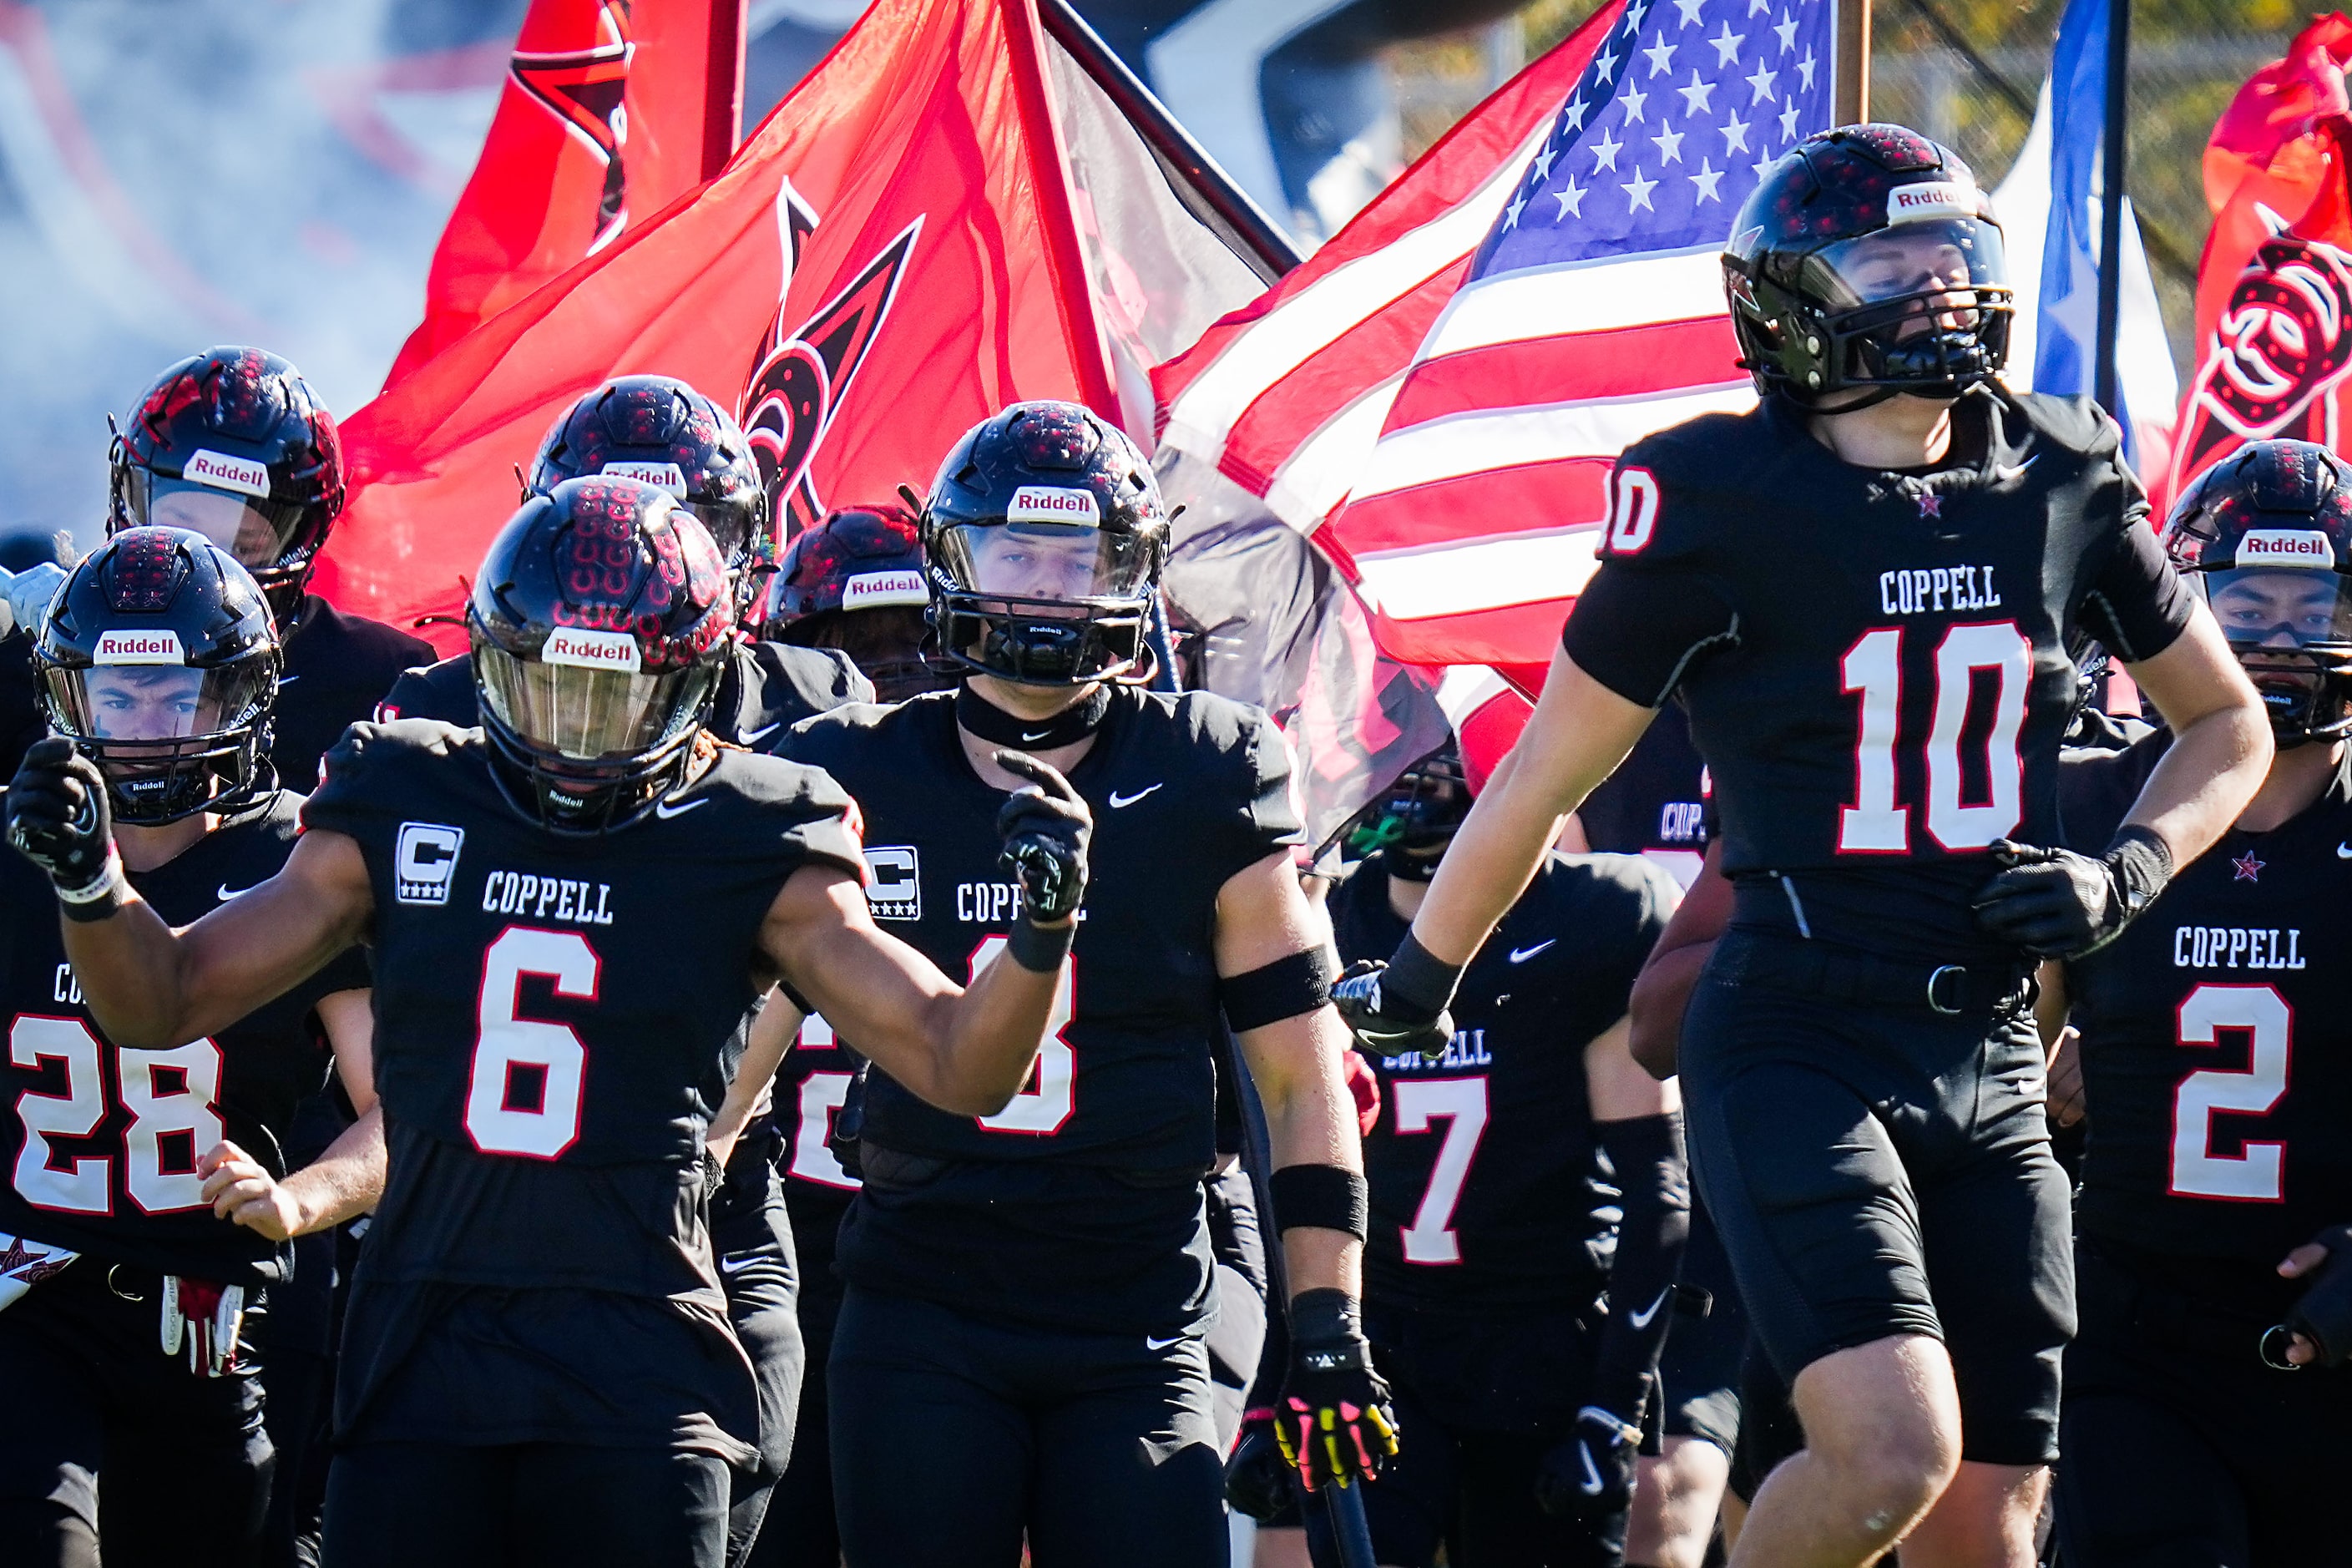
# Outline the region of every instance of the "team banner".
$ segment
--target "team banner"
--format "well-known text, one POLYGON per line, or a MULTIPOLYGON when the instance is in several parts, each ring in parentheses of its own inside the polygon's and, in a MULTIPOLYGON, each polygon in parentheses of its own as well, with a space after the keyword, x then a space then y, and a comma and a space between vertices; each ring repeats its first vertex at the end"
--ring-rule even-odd
MULTIPOLYGON (((344 426, 356 497, 320 567, 320 590, 348 610, 399 623, 455 615, 488 540, 517 504, 516 475, 553 418, 578 395, 616 374, 675 374, 740 409, 784 518, 798 528, 836 501, 887 500, 900 483, 927 487, 941 454, 969 425, 1016 398, 1069 397, 1115 416, 1118 405, 1063 162, 1034 0, 880 0, 704 189, 621 236, 563 278, 497 314, 355 415, 344 426)), ((425 627, 444 647, 462 643, 455 624, 425 627)))

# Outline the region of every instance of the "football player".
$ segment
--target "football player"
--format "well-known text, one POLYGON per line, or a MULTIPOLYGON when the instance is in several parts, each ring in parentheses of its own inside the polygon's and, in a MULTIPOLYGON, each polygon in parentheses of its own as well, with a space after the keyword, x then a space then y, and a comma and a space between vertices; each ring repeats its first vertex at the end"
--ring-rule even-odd
POLYGON ((482 726, 356 724, 333 752, 283 870, 179 931, 124 882, 98 775, 87 759, 37 752, 8 794, 10 839, 50 875, 66 915, 66 945, 95 1019, 117 1040, 143 1050, 205 1035, 305 982, 364 939, 379 1004, 375 1054, 389 1138, 386 1180, 348 1307, 324 1552, 330 1564, 499 1563, 524 1555, 585 1563, 717 1565, 725 1552, 730 1465, 757 1463, 754 1373, 730 1326, 703 1211, 726 1149, 704 1135, 732 1075, 745 1012, 772 981, 785 977, 914 1091, 960 1115, 998 1114, 1029 1071, 1059 988, 1085 868, 1087 809, 1049 767, 1009 752, 1000 764, 1032 784, 1004 804, 1002 834, 1026 900, 1001 960, 975 967, 962 991, 867 918, 855 805, 821 773, 718 744, 705 721, 732 646, 734 599, 710 535, 660 489, 599 475, 530 500, 492 542, 467 606, 482 726))
MULTIPOLYGON (((974 1118, 928 1107, 877 1057, 865 1090, 859 1187, 838 1240, 845 1289, 830 1361, 831 1441, 843 1544, 852 1563, 1011 1568, 1028 1548, 1038 1564, 1195 1565, 1224 1560, 1226 1533, 1203 1325, 1212 1272, 1202 1182, 1216 1155, 1214 1070, 1220 1007, 1240 1040, 1266 1114, 1290 1283, 1293 1356, 1283 1428, 1307 1484, 1352 1483, 1392 1451, 1392 1427, 1360 1328, 1357 1261, 1367 1212, 1354 1110, 1340 1079, 1345 1034, 1327 1003, 1329 964, 1291 863, 1299 835, 1283 738, 1263 714, 1206 693, 1150 693, 1145 630, 1169 530, 1154 477, 1131 441, 1085 408, 1026 402, 982 421, 945 458, 922 518, 939 653, 970 671, 961 687, 882 709, 846 707, 803 724, 791 751, 841 780, 866 812, 873 914, 950 971, 986 963, 1023 917, 1024 893, 992 868, 988 828, 1018 780, 992 760, 999 746, 1023 745, 1066 770, 1097 818, 1097 876, 1034 1075, 1003 1112, 974 1118), (909 1456, 921 1456, 919 1507, 908 1495, 909 1456)), ((827 1009, 844 1040, 874 1058, 859 1030, 827 1009)))
MULTIPOLYGON (((2043 972, 2047 1016, 2074 1022, 2090 1132, 2076 1219, 2081 1331, 2067 1353, 2056 1520, 2065 1563, 2087 1568, 2310 1563, 2342 1551, 2340 1524, 2324 1500, 2352 1461, 2352 1382, 2333 1366, 2346 1350, 2339 1325, 2322 1370, 2313 1344, 2273 1325, 2302 1323, 2314 1263, 2345 1248, 2338 1228, 2352 1213, 2352 1017, 2343 1010, 2352 934, 2342 917, 2352 810, 2346 739, 2352 731, 2352 466, 2320 446, 2268 440, 2242 448, 2206 471, 2176 505, 2167 535, 2172 555, 2263 697, 2279 748, 2262 787, 2213 850, 2183 870, 2119 940, 2043 972)), ((2078 847, 2110 831, 2175 742, 2160 730, 2121 752, 2069 753, 2061 783, 2066 836, 2078 847)))
POLYGON ((149 524, 193 529, 231 552, 260 582, 281 636, 284 663, 269 752, 281 782, 299 792, 314 786, 320 759, 351 722, 367 718, 402 670, 434 658, 432 646, 404 631, 341 611, 307 589, 310 574, 346 501, 345 474, 336 421, 289 363, 263 350, 218 346, 170 367, 148 388, 117 432, 111 450, 110 531, 149 524))
POLYGON ((918 518, 898 505, 878 504, 838 508, 792 542, 779 563, 767 592, 761 637, 801 647, 840 649, 873 684, 875 700, 887 704, 954 684, 957 667, 927 654, 929 582, 918 518))
MULTIPOLYGON (((1465 972, 1453 1008, 1454 1032, 1436 1053, 1374 1058, 1386 1114, 1365 1147, 1374 1219, 1367 1265, 1367 1326, 1409 1442, 1365 1502, 1381 1563, 1427 1564, 1445 1542, 1448 1561, 1464 1568, 1502 1563, 1618 1564, 1643 1427, 1657 1427, 1656 1362, 1667 1331, 1689 1211, 1676 1089, 1644 1074, 1626 1053, 1626 995, 1678 896, 1672 876, 1651 861, 1623 855, 1550 856, 1465 972)), ((1334 891, 1330 910, 1344 961, 1394 951, 1472 800, 1451 748, 1407 771, 1381 806, 1383 847, 1334 891)))
MULTIPOLYGON (((325 1080, 322 1023, 354 1105, 370 1107, 368 973, 355 952, 334 960, 266 1005, 132 1047, 106 1031, 79 989, 43 878, 32 863, 0 856, 0 994, 9 1041, 0 1130, 0 1373, 10 1411, 0 1441, 0 1562, 95 1568, 101 1536, 107 1564, 231 1564, 249 1560, 271 1480, 272 1446, 263 1428, 264 1296, 287 1277, 289 1235, 347 1218, 380 1178, 381 1118, 367 1115, 315 1165, 288 1176, 280 1152, 297 1104, 325 1080)), ((268 880, 297 843, 299 798, 274 788, 265 753, 279 664, 279 645, 261 588, 230 553, 193 531, 141 527, 120 531, 68 575, 34 648, 49 729, 6 803, 12 816, 92 805, 101 797, 125 882, 166 919, 187 923, 268 880), (84 800, 58 800, 55 781, 73 757, 84 800)))
POLYGON ((1741 1563, 1866 1563, 1952 1489, 1956 1498, 1906 1544, 1914 1556, 2025 1563, 2055 1440, 2058 1358, 2074 1320, 2064 1181, 2050 1152, 2029 986, 2036 958, 2080 954, 2111 938, 2224 828, 2260 782, 2272 745, 2253 689, 2156 543, 2111 421, 2086 402, 2011 394, 2000 384, 2010 300, 2000 229, 1966 165, 1910 130, 1869 124, 1811 137, 1773 165, 1739 214, 1723 259, 1735 330, 1761 401, 1749 414, 1706 416, 1635 443, 1616 465, 1599 571, 1575 605, 1528 731, 1479 800, 1387 971, 1339 987, 1370 1046, 1391 1055, 1442 1039, 1454 980, 1543 857, 1558 826, 1678 693, 1711 772, 1738 910, 1693 998, 1680 1048, 1693 1164, 1754 1325, 1792 1389, 1809 1446, 1762 1487, 1738 1546, 1741 1563), (2077 697, 2068 645, 2083 630, 2107 647, 2170 721, 2176 742, 2099 855, 2056 850, 2056 754, 2077 697))

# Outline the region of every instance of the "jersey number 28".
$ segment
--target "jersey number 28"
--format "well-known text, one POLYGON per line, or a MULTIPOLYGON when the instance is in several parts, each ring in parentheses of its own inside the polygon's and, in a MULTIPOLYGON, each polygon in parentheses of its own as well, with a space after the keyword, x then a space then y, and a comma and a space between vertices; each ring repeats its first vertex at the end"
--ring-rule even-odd
MULTIPOLYGON (((216 1109, 223 1056, 213 1039, 204 1038, 167 1050, 119 1050, 114 1053, 121 1104, 131 1120, 123 1135, 124 1186, 140 1211, 152 1215, 202 1208, 202 1178, 194 1173, 194 1160, 225 1136, 216 1109)), ((97 1132, 107 1110, 100 1041, 80 1018, 18 1016, 9 1031, 12 1064, 38 1070, 45 1061, 63 1064, 65 1094, 22 1093, 16 1104, 24 1138, 14 1173, 15 1187, 28 1205, 49 1211, 104 1215, 111 1212, 110 1158, 93 1153, 57 1162, 47 1139, 86 1139, 97 1132)))
MULTIPOLYGON (((2022 767, 2019 745, 2032 678, 2032 647, 2013 622, 1953 625, 1936 648, 1936 700, 1923 747, 1928 787, 1925 816, 1927 832, 1945 850, 1980 849, 2011 834, 2021 820, 2022 767), (1995 691, 1984 759, 1986 799, 1964 802, 1960 745, 1979 670, 1996 672, 1995 691)), ((1860 695, 1855 759, 1855 802, 1840 812, 1837 849, 1844 854, 1904 854, 1911 850, 1911 806, 1897 804, 1897 750, 1903 705, 1901 647, 1906 627, 1874 628, 1857 640, 1841 660, 1843 690, 1860 695)))

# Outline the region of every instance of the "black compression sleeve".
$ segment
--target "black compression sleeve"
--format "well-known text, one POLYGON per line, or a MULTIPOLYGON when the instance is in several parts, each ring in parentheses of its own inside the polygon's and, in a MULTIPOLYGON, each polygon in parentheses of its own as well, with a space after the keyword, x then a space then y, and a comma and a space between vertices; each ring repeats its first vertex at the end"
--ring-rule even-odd
POLYGON ((1625 700, 1654 710, 1667 700, 1691 664, 1711 648, 1737 641, 1738 618, 1733 607, 1708 581, 1691 574, 1644 570, 1608 562, 1601 567, 1578 599, 1562 632, 1562 646, 1580 669, 1625 700))
POLYGON ((1609 1282, 1610 1310, 1600 1350, 1591 1402, 1631 1424, 1640 1424, 1673 1313, 1675 1288, 1689 1230, 1689 1201, 1683 1128, 1679 1111, 1595 1124, 1595 1134, 1615 1172, 1622 1213, 1609 1282))

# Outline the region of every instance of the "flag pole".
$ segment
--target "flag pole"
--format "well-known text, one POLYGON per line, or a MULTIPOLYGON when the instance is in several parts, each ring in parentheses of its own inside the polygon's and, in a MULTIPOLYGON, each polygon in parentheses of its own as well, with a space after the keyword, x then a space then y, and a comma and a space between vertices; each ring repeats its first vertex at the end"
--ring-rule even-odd
POLYGON ((2102 161, 2100 251, 2096 304, 2096 334, 2094 395, 2099 406, 2111 412, 2117 407, 2116 353, 2126 165, 2126 126, 2130 0, 2107 0, 2108 6, 2102 161))
POLYGON ((1838 125, 1865 122, 1869 117, 1869 81, 1872 23, 1872 0, 1838 0, 1833 117, 1838 125))
POLYGON ((731 157, 740 141, 743 87, 748 0, 709 0, 710 9, 700 176, 706 182, 716 177, 731 157))

